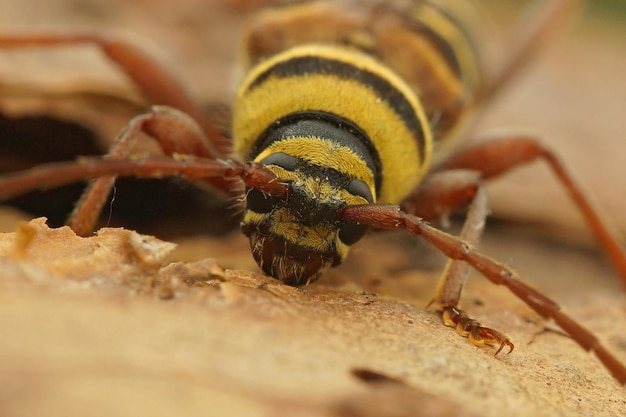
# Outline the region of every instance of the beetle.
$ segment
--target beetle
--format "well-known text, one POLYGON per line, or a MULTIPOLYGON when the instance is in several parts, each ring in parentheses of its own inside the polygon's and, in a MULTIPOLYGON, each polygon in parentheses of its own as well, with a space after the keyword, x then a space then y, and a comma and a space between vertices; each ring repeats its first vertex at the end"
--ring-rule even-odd
POLYGON ((571 0, 556 0, 546 3, 529 20, 535 30, 517 35, 515 51, 493 75, 484 74, 470 3, 423 0, 391 5, 380 1, 363 7, 327 2, 307 2, 259 12, 245 32, 246 72, 232 107, 232 139, 225 136, 163 68, 144 52, 123 40, 92 33, 0 35, 0 48, 88 44, 98 48, 134 81, 147 98, 158 105, 132 119, 104 158, 86 158, 77 163, 50 164, 0 178, 0 200, 5 200, 38 188, 55 186, 94 177, 67 223, 79 234, 89 234, 117 176, 157 177, 172 175, 203 181, 230 194, 243 193, 244 208, 241 229, 249 238, 252 254, 262 271, 289 285, 305 285, 316 280, 327 268, 341 265, 351 247, 370 229, 403 229, 420 236, 450 258, 433 300, 442 309, 444 321, 476 344, 492 344, 514 350, 509 337, 470 318, 457 307, 469 265, 496 284, 503 285, 542 316, 553 319, 586 350, 592 350, 620 383, 626 384, 626 369, 591 333, 561 311, 557 303, 520 281, 514 270, 476 251, 488 210, 483 182, 537 158, 546 161, 573 199, 616 268, 626 283, 626 255, 557 156, 534 137, 523 135, 503 137, 453 152, 467 117, 490 100, 521 71, 525 62, 561 16, 578 2, 571 0), (427 222, 469 205, 464 227, 458 238, 434 228, 427 222), (153 137, 169 158, 131 159, 131 148, 141 131, 153 137))

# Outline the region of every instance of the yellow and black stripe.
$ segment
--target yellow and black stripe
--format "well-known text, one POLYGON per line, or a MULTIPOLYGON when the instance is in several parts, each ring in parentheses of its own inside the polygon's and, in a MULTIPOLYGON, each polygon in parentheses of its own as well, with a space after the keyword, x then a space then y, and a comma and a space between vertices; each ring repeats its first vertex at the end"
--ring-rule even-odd
POLYGON ((453 73, 455 78, 464 86, 464 90, 470 95, 478 89, 482 80, 481 75, 483 71, 476 42, 475 26, 480 21, 474 6, 465 1, 455 0, 454 5, 450 5, 446 8, 443 3, 418 2, 415 7, 411 16, 415 30, 420 36, 424 36, 431 41, 434 49, 443 61, 439 66, 440 71, 447 70, 453 73))
POLYGON ((432 143, 429 125, 423 110, 413 91, 394 73, 369 56, 355 49, 338 46, 318 45, 307 45, 289 50, 270 59, 253 69, 239 90, 234 111, 234 137, 235 149, 239 155, 259 161, 276 147, 270 148, 267 140, 275 129, 295 119, 306 118, 307 113, 320 122, 335 125, 359 139, 352 144, 344 143, 342 156, 348 153, 364 155, 359 150, 366 149, 373 162, 358 169, 363 164, 356 161, 347 161, 338 155, 327 161, 316 160, 316 153, 309 151, 316 136, 301 137, 295 147, 301 147, 302 158, 316 165, 329 164, 345 174, 357 177, 366 182, 377 202, 398 202, 419 183, 429 165, 432 143))
POLYGON ((478 39, 484 36, 484 30, 479 27, 482 21, 473 3, 462 0, 440 0, 438 1, 416 1, 410 13, 405 16, 403 28, 412 33, 412 39, 406 42, 407 53, 417 57, 398 63, 397 57, 386 57, 387 52, 382 52, 383 60, 405 80, 417 94, 431 124, 434 143, 434 161, 438 162, 441 156, 445 156, 450 146, 454 146, 459 135, 475 108, 476 95, 484 81, 484 62, 477 44, 478 39))
POLYGON ((290 186, 289 199, 274 198, 254 189, 248 189, 242 229, 250 238, 253 255, 265 272, 290 284, 302 284, 314 279, 328 266, 339 264, 348 253, 348 248, 364 234, 365 229, 359 225, 343 224, 336 219, 337 211, 341 206, 374 203, 399 203, 418 185, 431 166, 434 145, 448 138, 479 82, 477 62, 463 30, 451 15, 430 2, 415 2, 411 16, 393 15, 402 24, 379 28, 371 34, 375 42, 352 42, 350 36, 336 43, 310 41, 301 45, 291 46, 265 59, 258 59, 239 88, 233 110, 233 141, 236 153, 241 157, 262 164, 290 186), (386 54, 382 44, 386 31, 408 41, 394 48, 406 46, 407 53, 415 52, 415 57, 404 57, 404 66, 393 54, 386 54), (430 121, 435 114, 446 123, 435 139, 430 121), (423 60, 419 71, 424 79, 414 77, 410 59, 423 60), (442 106, 436 107, 437 99, 442 97, 442 106))

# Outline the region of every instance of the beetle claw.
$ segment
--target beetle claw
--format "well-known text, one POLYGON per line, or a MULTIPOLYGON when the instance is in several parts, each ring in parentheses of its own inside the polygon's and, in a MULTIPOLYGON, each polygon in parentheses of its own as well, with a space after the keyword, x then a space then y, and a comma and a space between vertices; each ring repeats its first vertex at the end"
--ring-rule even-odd
POLYGON ((511 353, 514 349, 514 345, 508 336, 496 330, 484 326, 479 322, 468 317, 466 313, 454 307, 444 307, 442 315, 444 323, 449 326, 455 327, 458 333, 463 336, 468 338, 472 343, 479 346, 486 345, 500 345, 495 354, 496 356, 506 345, 510 350, 506 353, 511 353))

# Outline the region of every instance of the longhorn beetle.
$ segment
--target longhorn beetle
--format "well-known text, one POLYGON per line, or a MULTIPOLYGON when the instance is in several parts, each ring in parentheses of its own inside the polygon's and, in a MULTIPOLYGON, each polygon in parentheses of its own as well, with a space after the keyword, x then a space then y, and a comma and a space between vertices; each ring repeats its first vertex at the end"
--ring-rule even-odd
POLYGON ((450 258, 434 298, 443 311, 444 320, 476 344, 491 344, 514 349, 506 335, 482 325, 457 308, 468 265, 494 283, 505 286, 543 317, 552 319, 586 350, 592 350, 620 383, 626 385, 626 367, 607 351, 592 334, 564 313, 555 302, 520 281, 513 270, 473 249, 479 239, 487 212, 483 182, 537 158, 545 161, 570 194, 626 285, 626 256, 557 157, 535 138, 523 135, 502 137, 454 153, 450 152, 468 115, 488 101, 520 71, 529 57, 559 19, 578 2, 571 0, 539 1, 537 11, 524 23, 533 29, 515 33, 513 51, 495 75, 484 74, 480 49, 474 35, 470 1, 415 0, 393 6, 383 1, 351 6, 333 2, 307 2, 259 12, 245 32, 246 75, 238 90, 232 109, 232 140, 224 136, 165 70, 146 54, 125 41, 91 33, 1 35, 0 48, 88 44, 98 48, 124 71, 151 102, 159 104, 131 120, 105 157, 42 166, 0 178, 0 199, 6 200, 29 191, 94 178, 68 221, 77 234, 89 234, 117 176, 156 177, 174 175, 207 182, 232 194, 234 180, 241 180, 246 187, 241 228, 250 240, 252 253, 263 272, 290 285, 304 285, 316 280, 327 267, 339 265, 367 229, 404 229, 425 239, 450 258), (459 238, 435 229, 426 221, 469 205, 466 222, 459 238), (152 136, 169 158, 130 159, 131 148, 140 131, 152 136))

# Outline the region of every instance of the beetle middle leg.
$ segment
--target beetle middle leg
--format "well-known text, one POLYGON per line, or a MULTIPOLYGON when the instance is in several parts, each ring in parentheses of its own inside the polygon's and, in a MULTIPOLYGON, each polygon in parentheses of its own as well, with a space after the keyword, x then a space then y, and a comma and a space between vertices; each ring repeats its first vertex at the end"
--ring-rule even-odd
POLYGON ((518 166, 538 160, 545 161, 556 177, 569 194, 595 236, 598 243, 619 275, 622 282, 626 287, 626 254, 620 245, 619 240, 587 196, 576 182, 555 153, 534 137, 525 135, 511 135, 492 139, 468 148, 451 157, 438 168, 439 170, 456 169, 468 169, 480 172, 483 179, 487 180, 501 175, 518 166))
MULTIPOLYGON (((208 158, 212 157, 211 143, 204 133, 200 125, 187 114, 173 108, 164 106, 153 106, 150 110, 133 118, 111 147, 105 158, 110 159, 121 159, 129 157, 133 146, 140 133, 146 133, 157 142, 166 155, 182 154, 208 158)), ((78 202, 69 218, 67 223, 77 234, 85 236, 92 232, 102 209, 107 199, 115 181, 115 177, 106 176, 94 179, 88 186, 78 202)), ((208 184, 226 191, 233 191, 234 182, 218 177, 205 179, 208 184)))

